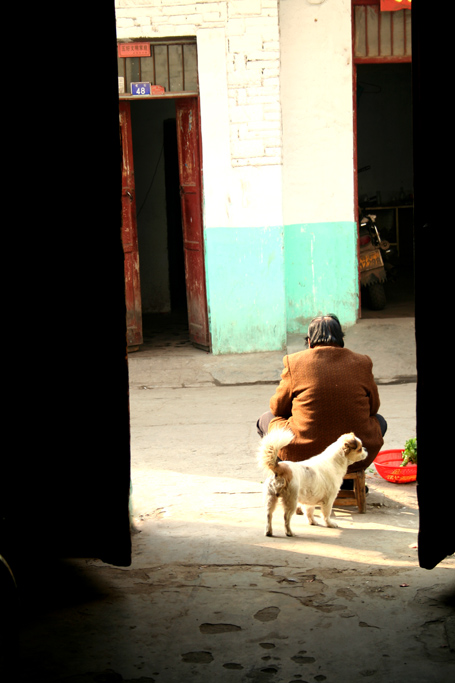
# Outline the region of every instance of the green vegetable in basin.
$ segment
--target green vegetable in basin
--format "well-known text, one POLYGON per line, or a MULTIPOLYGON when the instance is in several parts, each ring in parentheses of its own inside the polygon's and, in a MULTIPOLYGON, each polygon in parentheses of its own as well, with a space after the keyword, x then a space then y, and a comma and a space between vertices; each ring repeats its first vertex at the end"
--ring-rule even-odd
POLYGON ((417 438, 412 438, 407 440, 405 444, 405 448, 402 454, 403 461, 401 467, 405 466, 409 463, 417 464, 417 438))

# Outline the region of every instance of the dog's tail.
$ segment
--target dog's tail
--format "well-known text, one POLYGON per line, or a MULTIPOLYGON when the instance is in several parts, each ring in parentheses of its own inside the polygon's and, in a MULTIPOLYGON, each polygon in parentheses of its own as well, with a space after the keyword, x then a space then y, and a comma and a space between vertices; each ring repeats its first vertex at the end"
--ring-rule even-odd
POLYGON ((262 468, 270 470, 276 473, 279 471, 278 464, 280 463, 277 462, 279 451, 290 443, 294 437, 294 433, 289 428, 278 428, 268 433, 262 438, 257 457, 258 463, 262 468))

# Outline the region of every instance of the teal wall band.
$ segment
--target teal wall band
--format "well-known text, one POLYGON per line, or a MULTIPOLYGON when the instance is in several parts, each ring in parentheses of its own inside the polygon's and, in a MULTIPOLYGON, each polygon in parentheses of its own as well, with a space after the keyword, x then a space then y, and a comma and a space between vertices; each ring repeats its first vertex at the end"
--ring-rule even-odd
POLYGON ((276 350, 285 350, 287 333, 305 333, 310 319, 320 313, 336 313, 344 326, 354 324, 357 318, 358 300, 357 231, 355 222, 350 221, 249 228, 210 228, 205 230, 206 267, 210 326, 213 354, 258 352, 276 350))

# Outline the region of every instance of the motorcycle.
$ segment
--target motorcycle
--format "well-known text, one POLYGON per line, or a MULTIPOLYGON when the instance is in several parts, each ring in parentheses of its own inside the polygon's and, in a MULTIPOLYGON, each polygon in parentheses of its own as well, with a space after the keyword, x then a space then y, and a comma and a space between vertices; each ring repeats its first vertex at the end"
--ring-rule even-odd
POLYGON ((369 305, 372 310, 382 310, 386 305, 386 295, 384 285, 387 278, 383 257, 383 253, 390 251, 390 243, 381 239, 376 223, 376 216, 371 214, 361 214, 360 218, 359 239, 359 263, 360 283, 364 290, 368 294, 369 305))

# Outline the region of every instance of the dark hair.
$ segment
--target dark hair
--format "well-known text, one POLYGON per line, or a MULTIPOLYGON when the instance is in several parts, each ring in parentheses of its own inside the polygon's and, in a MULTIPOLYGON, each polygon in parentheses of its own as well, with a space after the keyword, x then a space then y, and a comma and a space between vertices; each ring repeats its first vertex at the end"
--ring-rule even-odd
POLYGON ((344 347, 344 343, 343 339, 344 335, 339 320, 335 314, 326 314, 328 315, 318 316, 312 319, 308 328, 308 334, 305 338, 308 346, 311 348, 318 345, 331 345, 335 344, 341 347, 344 347))

